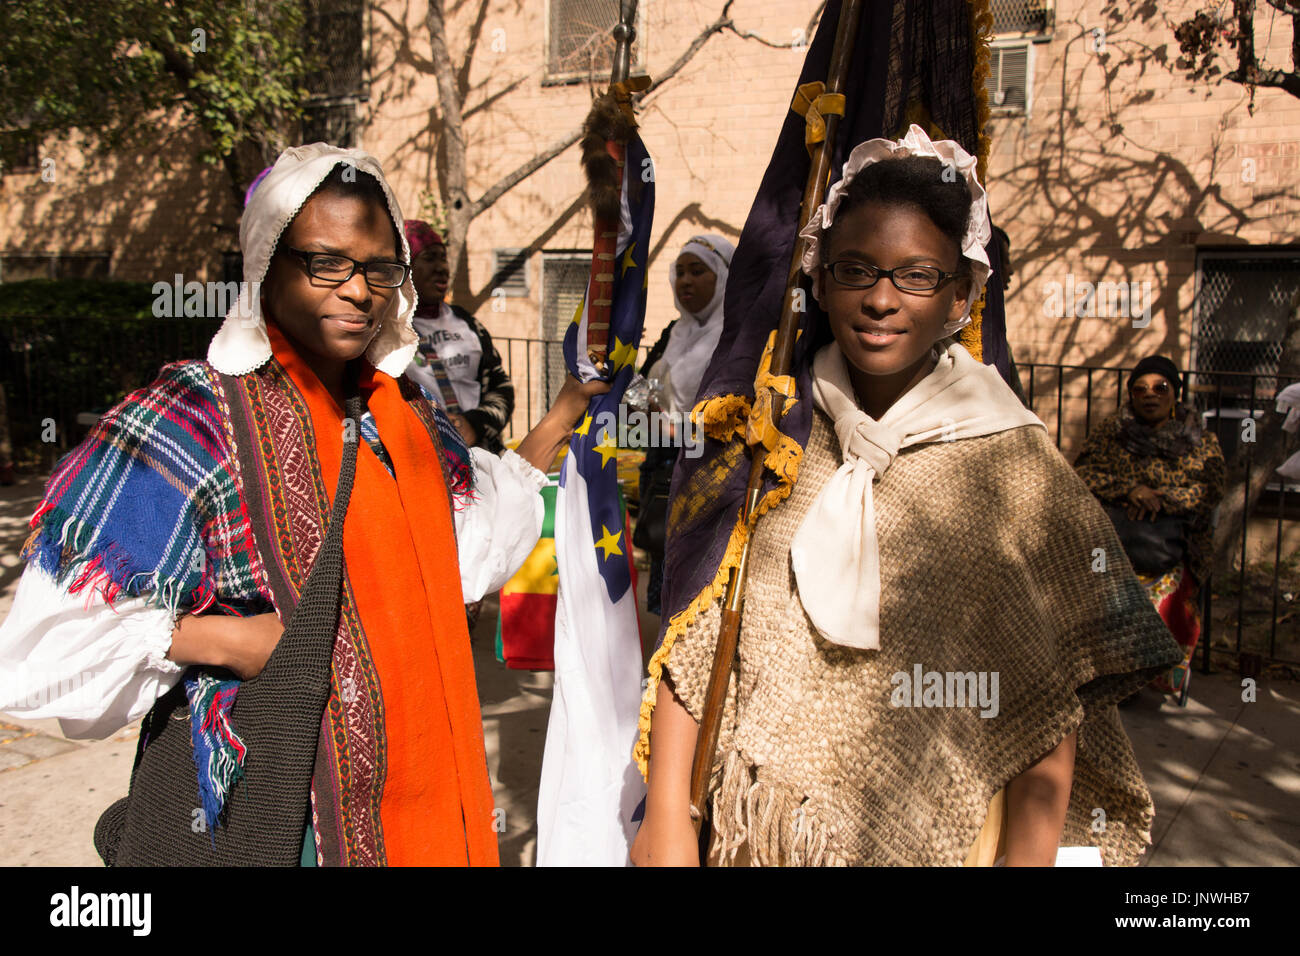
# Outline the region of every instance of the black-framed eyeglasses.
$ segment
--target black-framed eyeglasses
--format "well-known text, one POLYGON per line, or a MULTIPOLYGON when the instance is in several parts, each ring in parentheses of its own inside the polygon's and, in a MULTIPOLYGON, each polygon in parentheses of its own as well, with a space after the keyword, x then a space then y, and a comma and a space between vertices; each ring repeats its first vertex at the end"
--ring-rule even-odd
POLYGON ((375 260, 364 263, 346 256, 330 253, 310 252, 287 247, 287 252, 303 260, 310 275, 328 282, 339 284, 348 280, 358 271, 362 271, 368 285, 379 288, 396 288, 402 286, 410 272, 410 266, 400 262, 384 260, 375 260))
POLYGON ((869 289, 882 278, 888 278, 898 290, 908 292, 931 292, 947 280, 961 276, 966 273, 950 273, 933 266, 923 265, 901 266, 891 270, 885 270, 854 260, 838 260, 827 264, 827 269, 838 284, 850 289, 869 289))

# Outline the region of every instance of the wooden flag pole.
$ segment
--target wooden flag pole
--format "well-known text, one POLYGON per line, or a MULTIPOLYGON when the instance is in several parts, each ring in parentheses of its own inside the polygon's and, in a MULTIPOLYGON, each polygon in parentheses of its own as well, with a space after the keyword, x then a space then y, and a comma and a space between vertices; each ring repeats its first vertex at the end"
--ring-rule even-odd
POLYGON ((583 164, 587 174, 594 229, 592 261, 586 300, 588 357, 597 368, 602 367, 609 350, 609 328, 612 306, 622 194, 622 182, 627 142, 636 128, 630 101, 631 92, 648 84, 648 77, 635 84, 629 84, 630 48, 635 36, 635 19, 638 0, 621 0, 619 21, 613 29, 615 44, 610 83, 606 93, 596 99, 586 121, 582 143, 583 164))
MULTIPOLYGON (((737 648, 749 551, 763 482, 764 458, 761 446, 753 449, 750 474, 744 501, 743 519, 750 527, 737 565, 731 569, 723 604, 722 619, 693 760, 690 791, 691 813, 698 832, 705 823, 708 791, 730 677, 737 648)), ((775 377, 789 374, 799 322, 808 293, 801 268, 805 240, 797 237, 793 250, 782 309, 774 345, 770 371, 775 377)), ((825 135, 815 148, 801 206, 798 230, 802 231, 825 197, 840 114, 825 113, 825 135)), ((825 90, 826 94, 842 95, 861 13, 861 0, 845 0, 837 27, 825 90)), ((773 422, 779 422, 784 408, 784 395, 773 394, 773 422)))

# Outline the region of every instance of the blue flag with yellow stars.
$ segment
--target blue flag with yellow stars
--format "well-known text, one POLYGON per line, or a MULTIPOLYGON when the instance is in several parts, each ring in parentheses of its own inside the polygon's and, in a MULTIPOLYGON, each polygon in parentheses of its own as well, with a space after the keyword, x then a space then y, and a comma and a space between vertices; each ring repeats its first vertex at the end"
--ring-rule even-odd
MULTIPOLYGON (((610 392, 594 399, 570 442, 570 451, 585 485, 592 539, 600 554, 599 573, 611 601, 617 602, 631 584, 627 560, 614 560, 630 550, 619 534, 622 528, 615 459, 615 425, 625 389, 635 373, 635 362, 643 329, 648 287, 647 257, 653 216, 654 186, 648 154, 638 136, 627 144, 622 218, 616 257, 608 346, 609 370, 595 369, 587 354, 587 296, 566 331, 563 352, 568 369, 583 382, 598 378, 613 381, 610 392)), ((560 481, 564 488, 567 468, 560 481)))
POLYGON ((588 304, 585 298, 566 334, 563 349, 569 369, 582 381, 600 378, 612 382, 611 391, 595 398, 573 436, 561 472, 554 529, 559 579, 554 648, 555 682, 538 798, 538 865, 625 866, 635 827, 632 817, 646 790, 631 757, 637 734, 641 690, 642 654, 635 590, 632 586, 632 549, 621 514, 616 455, 618 408, 632 376, 643 327, 647 293, 647 265, 654 201, 653 165, 639 137, 633 136, 627 147, 623 172, 622 209, 613 268, 613 288, 606 368, 596 368, 588 356, 588 304))

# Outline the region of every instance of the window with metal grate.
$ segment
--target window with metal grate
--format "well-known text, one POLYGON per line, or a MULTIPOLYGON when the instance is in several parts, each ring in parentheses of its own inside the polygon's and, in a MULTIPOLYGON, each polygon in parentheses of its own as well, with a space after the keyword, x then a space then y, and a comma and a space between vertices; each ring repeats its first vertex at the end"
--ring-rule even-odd
POLYGON ((990 6, 994 21, 994 32, 998 34, 1034 34, 1047 32, 1051 28, 1054 3, 1050 0, 991 0, 990 6))
POLYGON ((570 250, 564 252, 543 254, 541 337, 545 341, 542 365, 544 407, 550 407, 563 383, 567 371, 560 343, 583 300, 590 275, 591 251, 570 250))
POLYGON ((303 30, 305 48, 314 68, 305 77, 305 87, 316 97, 351 97, 361 94, 365 87, 364 29, 365 13, 363 0, 309 0, 305 5, 306 15, 303 30))
POLYGON ((309 0, 305 5, 304 46, 312 67, 303 79, 310 96, 304 106, 301 138, 304 143, 321 142, 347 148, 358 146, 359 118, 357 104, 368 98, 365 70, 365 6, 363 0, 309 0))
POLYGON ((349 99, 341 102, 330 103, 314 102, 305 106, 302 124, 302 142, 307 143, 323 142, 337 147, 350 148, 356 147, 359 122, 356 100, 349 99))
POLYGON ((521 248, 501 248, 493 250, 493 278, 490 286, 491 294, 512 297, 527 296, 529 292, 528 273, 528 250, 521 248))
POLYGON ((1027 113, 1029 104, 1028 80, 1030 71, 1031 46, 1027 41, 1017 44, 993 47, 991 51, 989 76, 986 81, 989 108, 996 113, 1027 113))
POLYGON ((1199 252, 1197 258, 1197 291, 1195 300, 1193 344, 1195 352, 1194 368, 1199 373, 1228 372, 1273 376, 1277 371, 1288 320, 1296 296, 1300 294, 1300 255, 1293 250, 1248 249, 1244 250, 1199 252))
MULTIPOLYGON (((612 31, 619 19, 620 0, 548 0, 546 46, 546 82, 574 82, 609 74, 614 46, 612 31)), ((644 9, 647 3, 641 2, 635 22, 637 36, 632 45, 630 67, 633 74, 644 71, 641 51, 645 25, 644 9)))

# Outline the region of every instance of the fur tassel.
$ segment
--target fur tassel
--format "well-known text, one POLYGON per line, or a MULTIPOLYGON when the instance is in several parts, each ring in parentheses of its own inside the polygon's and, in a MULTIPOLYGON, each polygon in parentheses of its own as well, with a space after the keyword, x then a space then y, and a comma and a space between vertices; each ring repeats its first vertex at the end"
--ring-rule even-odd
POLYGON ((625 113, 614 94, 606 93, 596 98, 584 123, 581 145, 582 154, 581 159, 588 184, 588 198, 597 221, 618 223, 621 205, 622 171, 619 163, 609 153, 605 143, 610 141, 627 142, 636 129, 636 122, 625 113))

